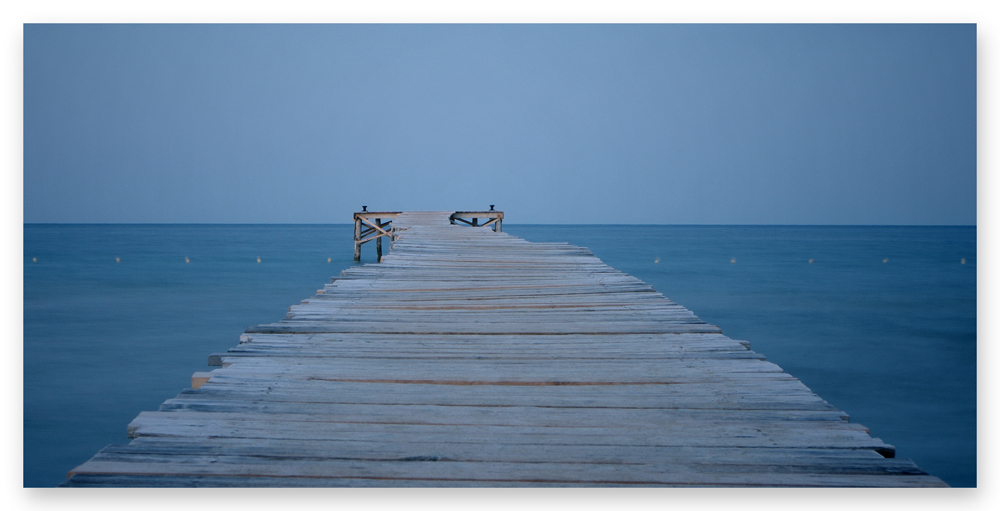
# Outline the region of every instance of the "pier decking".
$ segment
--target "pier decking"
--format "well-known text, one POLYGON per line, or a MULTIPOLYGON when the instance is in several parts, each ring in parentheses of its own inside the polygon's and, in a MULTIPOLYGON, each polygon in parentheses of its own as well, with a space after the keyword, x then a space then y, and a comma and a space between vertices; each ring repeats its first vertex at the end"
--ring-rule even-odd
POLYGON ((381 216, 367 231, 395 239, 381 263, 351 267, 312 297, 290 308, 286 320, 249 329, 229 352, 210 356, 210 363, 222 368, 195 377, 196 386, 163 403, 158 411, 141 413, 128 427, 131 444, 109 446, 71 472, 65 486, 909 486, 945 486, 909 461, 893 458, 894 450, 772 363, 635 278, 608 267, 586 249, 559 243, 531 243, 498 231, 502 213, 484 227, 472 227, 449 212, 396 213, 383 225, 381 216))

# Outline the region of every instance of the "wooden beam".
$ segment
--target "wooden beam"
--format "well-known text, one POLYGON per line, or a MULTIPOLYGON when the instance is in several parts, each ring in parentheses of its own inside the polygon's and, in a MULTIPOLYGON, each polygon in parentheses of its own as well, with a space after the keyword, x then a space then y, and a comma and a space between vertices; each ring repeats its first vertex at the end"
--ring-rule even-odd
POLYGON ((191 389, 198 389, 208 382, 212 376, 212 372, 196 372, 192 374, 192 378, 191 389))
POLYGON ((360 240, 359 244, 364 244, 371 241, 379 239, 382 237, 389 236, 389 235, 381 233, 379 233, 372 236, 367 237, 360 240))

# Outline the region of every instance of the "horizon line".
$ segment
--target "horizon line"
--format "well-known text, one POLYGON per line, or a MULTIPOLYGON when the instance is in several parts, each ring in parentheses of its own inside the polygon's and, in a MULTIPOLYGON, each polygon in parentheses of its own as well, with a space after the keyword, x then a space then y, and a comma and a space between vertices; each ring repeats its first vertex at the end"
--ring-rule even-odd
MULTIPOLYGON (((738 227, 742 226, 751 227, 977 227, 979 224, 864 224, 860 223, 830 224, 796 224, 762 223, 758 224, 704 223, 700 224, 690 223, 526 223, 504 222, 504 225, 575 226, 679 226, 702 227, 738 227)), ((329 225, 337 225, 352 226, 354 222, 332 223, 307 222, 303 223, 285 222, 264 223, 254 222, 22 222, 22 225, 161 225, 202 225, 235 226, 242 225, 249 226, 272 225, 276 226, 285 225, 291 226, 312 225, 318 226, 329 225)))

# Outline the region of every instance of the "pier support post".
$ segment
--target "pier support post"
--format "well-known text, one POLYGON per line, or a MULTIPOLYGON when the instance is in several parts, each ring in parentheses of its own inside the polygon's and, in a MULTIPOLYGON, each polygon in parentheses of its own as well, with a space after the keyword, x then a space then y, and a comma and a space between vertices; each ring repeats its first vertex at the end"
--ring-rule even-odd
POLYGON ((354 261, 359 262, 361 258, 360 256, 361 242, 360 244, 361 236, 362 222, 360 218, 356 218, 355 221, 354 242, 355 246, 354 251, 354 261))
MULTIPOLYGON (((382 236, 375 238, 376 246, 377 262, 381 262, 382 258, 382 236)), ((382 227, 381 219, 377 218, 376 217, 375 222, 377 226, 382 227)))

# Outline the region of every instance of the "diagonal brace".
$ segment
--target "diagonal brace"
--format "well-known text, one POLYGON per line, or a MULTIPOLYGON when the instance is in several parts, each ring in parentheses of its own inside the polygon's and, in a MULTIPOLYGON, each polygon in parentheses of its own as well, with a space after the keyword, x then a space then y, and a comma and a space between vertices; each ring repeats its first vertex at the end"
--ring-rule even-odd
MULTIPOLYGON (((392 235, 391 233, 381 228, 390 225, 391 221, 381 226, 376 224, 371 223, 368 219, 362 217, 360 219, 363 223, 382 233, 376 237, 383 236, 387 236, 391 237, 392 235)), ((373 237, 369 239, 374 239, 373 237)))

